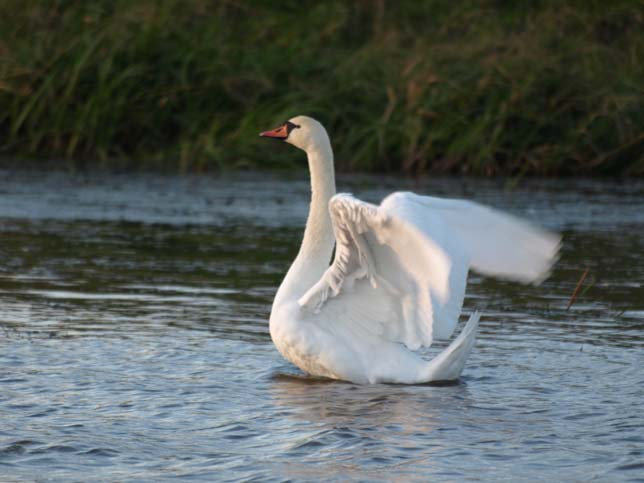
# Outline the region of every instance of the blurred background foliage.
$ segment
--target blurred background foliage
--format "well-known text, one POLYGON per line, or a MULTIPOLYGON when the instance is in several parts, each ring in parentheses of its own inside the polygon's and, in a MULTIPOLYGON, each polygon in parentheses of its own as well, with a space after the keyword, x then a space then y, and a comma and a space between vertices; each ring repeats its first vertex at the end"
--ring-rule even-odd
POLYGON ((302 163, 302 154, 258 138, 257 133, 297 114, 310 114, 326 124, 336 151, 336 164, 342 170, 479 174, 600 175, 644 175, 644 1, 634 0, 427 0, 291 1, 209 0, 2 0, 0 7, 0 154, 7 159, 31 159, 46 164, 196 170, 251 167, 285 168, 302 163))

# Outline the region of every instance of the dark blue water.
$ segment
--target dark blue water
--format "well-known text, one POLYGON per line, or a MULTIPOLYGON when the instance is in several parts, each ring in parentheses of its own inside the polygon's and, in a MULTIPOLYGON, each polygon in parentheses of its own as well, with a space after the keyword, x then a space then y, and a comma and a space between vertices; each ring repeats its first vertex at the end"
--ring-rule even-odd
POLYGON ((401 187, 428 194, 473 198, 540 222, 565 234, 562 257, 551 279, 535 288, 471 277, 465 308, 484 312, 479 340, 459 384, 442 386, 363 386, 309 379, 281 358, 271 343, 266 326, 272 298, 298 246, 307 209, 308 181, 252 175, 220 178, 0 172, 0 482, 331 481, 644 481, 644 184, 585 181, 528 181, 514 188, 500 181, 439 179, 416 182, 394 178, 342 177, 339 186, 371 201, 401 187), (586 289, 569 311, 564 310, 581 273, 589 268, 586 289))

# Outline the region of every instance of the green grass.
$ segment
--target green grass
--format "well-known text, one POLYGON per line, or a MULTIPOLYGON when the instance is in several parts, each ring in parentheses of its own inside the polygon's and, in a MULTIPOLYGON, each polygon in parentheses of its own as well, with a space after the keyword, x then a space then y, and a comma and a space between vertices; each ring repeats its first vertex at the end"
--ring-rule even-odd
POLYGON ((644 2, 636 0, 532 0, 394 1, 376 0, 347 1, 145 0, 4 0, 0 4, 0 156, 90 166, 109 166, 126 161, 131 167, 189 170, 259 167, 289 167, 301 162, 301 155, 259 139, 257 133, 297 114, 311 114, 328 126, 340 170, 494 174, 585 175, 644 175, 644 2))

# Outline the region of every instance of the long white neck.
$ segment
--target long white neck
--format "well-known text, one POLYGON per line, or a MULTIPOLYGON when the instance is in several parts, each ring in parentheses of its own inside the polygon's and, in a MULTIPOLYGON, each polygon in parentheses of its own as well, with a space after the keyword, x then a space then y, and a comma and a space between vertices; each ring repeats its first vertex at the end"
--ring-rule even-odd
POLYGON ((326 137, 308 148, 307 152, 311 183, 311 202, 303 240, 298 254, 279 289, 275 302, 281 301, 285 297, 297 299, 319 280, 329 265, 335 241, 328 205, 331 198, 336 193, 333 158, 333 154, 329 140, 326 137))
POLYGON ((336 192, 332 149, 327 141, 320 146, 315 146, 307 152, 310 174, 312 195, 309 213, 302 243, 298 257, 305 257, 309 259, 314 258, 323 258, 324 270, 328 267, 334 243, 334 236, 328 207, 329 201, 336 192))

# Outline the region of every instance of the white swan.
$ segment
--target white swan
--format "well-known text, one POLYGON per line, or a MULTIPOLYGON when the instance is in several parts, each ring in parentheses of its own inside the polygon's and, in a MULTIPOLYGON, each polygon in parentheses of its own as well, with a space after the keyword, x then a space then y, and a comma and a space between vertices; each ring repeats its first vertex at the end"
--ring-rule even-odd
POLYGON ((270 315, 270 331, 273 342, 285 358, 309 374, 359 383, 420 383, 458 378, 474 343, 479 317, 475 312, 459 336, 433 360, 427 362, 413 351, 438 339, 447 339, 455 329, 462 306, 469 268, 488 275, 525 282, 538 283, 546 277, 558 253, 561 237, 531 226, 516 218, 469 201, 435 198, 400 192, 390 195, 378 206, 363 202, 348 194, 336 194, 332 148, 326 130, 315 119, 299 115, 272 131, 262 132, 261 136, 283 140, 307 152, 313 198, 300 250, 277 292, 270 315), (334 261, 329 265, 335 244, 334 261))

